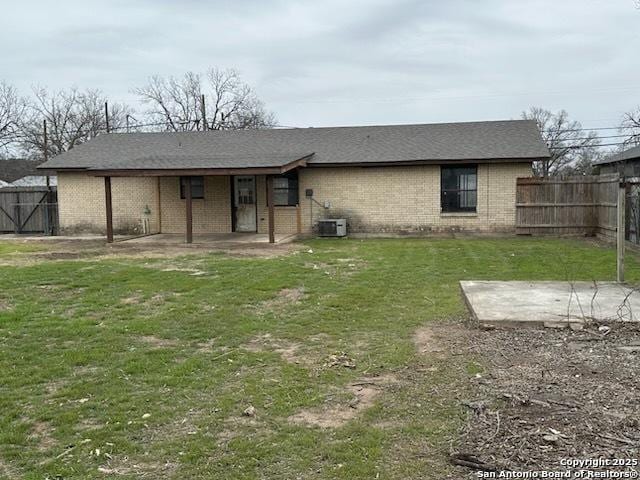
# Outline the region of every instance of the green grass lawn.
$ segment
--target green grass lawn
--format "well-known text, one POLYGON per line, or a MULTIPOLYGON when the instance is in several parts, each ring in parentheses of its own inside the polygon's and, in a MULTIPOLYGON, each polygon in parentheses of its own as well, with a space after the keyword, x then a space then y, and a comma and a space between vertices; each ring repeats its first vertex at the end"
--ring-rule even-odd
POLYGON ((13 242, 0 242, 0 256, 4 256, 8 254, 31 252, 42 251, 45 247, 32 244, 13 242))
MULTIPOLYGON (((457 281, 462 279, 537 280, 614 280, 616 251, 578 240, 516 239, 482 239, 314 240, 298 252, 275 258, 235 258, 217 254, 198 253, 178 258, 110 257, 0 265, 0 477, 15 478, 158 478, 340 478, 443 478, 450 470, 446 457, 464 418, 458 400, 482 366, 467 358, 440 359, 418 354, 411 336, 422 325, 466 316, 457 281), (350 401, 349 384, 379 374, 395 379, 368 405, 340 425, 326 428, 292 422, 289 417, 303 411, 321 412, 350 401), (343 352, 357 364, 355 369, 329 365, 329 356, 343 352), (254 418, 241 414, 251 404, 257 410, 254 418)), ((634 256, 626 260, 629 281, 640 280, 640 267, 634 256)), ((0 260, 21 255, 13 244, 0 242, 0 260)))

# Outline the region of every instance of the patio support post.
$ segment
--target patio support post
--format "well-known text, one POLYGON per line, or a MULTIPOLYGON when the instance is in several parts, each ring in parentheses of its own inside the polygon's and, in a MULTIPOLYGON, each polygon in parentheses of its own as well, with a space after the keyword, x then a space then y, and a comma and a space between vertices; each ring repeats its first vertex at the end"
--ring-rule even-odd
POLYGON ((186 213, 186 243, 191 244, 193 241, 192 214, 192 198, 191 177, 186 177, 185 186, 186 213))
POLYGON ((107 243, 113 243, 113 224, 112 201, 111 176, 106 176, 104 177, 105 191, 106 220, 106 229, 107 243))
POLYGON ((269 175, 267 178, 267 192, 268 214, 268 227, 269 243, 275 243, 274 220, 275 222, 274 207, 274 199, 273 180, 273 176, 269 175))

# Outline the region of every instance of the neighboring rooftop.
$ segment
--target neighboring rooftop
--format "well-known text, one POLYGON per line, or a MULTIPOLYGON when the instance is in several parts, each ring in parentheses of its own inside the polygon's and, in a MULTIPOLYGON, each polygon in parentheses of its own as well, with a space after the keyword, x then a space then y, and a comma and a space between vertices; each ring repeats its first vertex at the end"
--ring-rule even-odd
POLYGON ((37 167, 41 162, 24 159, 0 159, 0 180, 10 183, 27 175, 40 175, 41 173, 37 171, 37 167))
MULTIPOLYGON (((30 175, 21 178, 13 182, 8 186, 17 187, 45 186, 47 186, 47 176, 41 175, 30 175)), ((49 186, 57 186, 57 176, 49 176, 49 186)))
POLYGON ((640 145, 639 145, 620 152, 607 157, 595 163, 599 165, 606 164, 615 163, 623 161, 636 159, 640 159, 640 145))
POLYGON ((158 169, 237 168, 281 166, 306 156, 309 165, 386 163, 424 161, 467 161, 500 160, 530 161, 549 157, 549 152, 534 121, 522 120, 379 126, 189 132, 137 133, 104 134, 48 161, 40 168, 105 170, 118 169, 158 169))

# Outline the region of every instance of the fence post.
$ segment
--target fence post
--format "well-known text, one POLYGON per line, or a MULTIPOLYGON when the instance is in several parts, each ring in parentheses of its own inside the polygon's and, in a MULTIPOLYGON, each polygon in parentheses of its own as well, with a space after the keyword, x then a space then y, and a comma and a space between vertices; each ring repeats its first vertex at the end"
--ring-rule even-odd
POLYGON ((44 235, 50 235, 49 218, 49 204, 45 202, 42 206, 43 212, 42 211, 43 223, 43 231, 44 235))
POLYGON ((20 196, 19 192, 15 192, 15 204, 14 215, 15 233, 18 234, 22 233, 22 229, 21 227, 22 223, 21 216, 21 211, 20 196))
POLYGON ((625 201, 626 191, 624 178, 621 178, 618 186, 617 211, 617 282, 621 283, 624 282, 624 265, 625 243, 625 201))

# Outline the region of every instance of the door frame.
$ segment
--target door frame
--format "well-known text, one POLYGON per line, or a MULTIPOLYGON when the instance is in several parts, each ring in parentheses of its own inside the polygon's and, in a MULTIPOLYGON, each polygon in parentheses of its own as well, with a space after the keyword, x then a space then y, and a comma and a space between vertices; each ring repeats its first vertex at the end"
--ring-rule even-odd
POLYGON ((231 211, 231 223, 232 227, 231 231, 234 233, 258 233, 258 180, 257 175, 229 175, 231 188, 230 189, 231 211), (255 223, 256 227, 253 232, 236 232, 237 224, 237 209, 235 199, 235 177, 254 177, 254 193, 255 217, 255 223))

